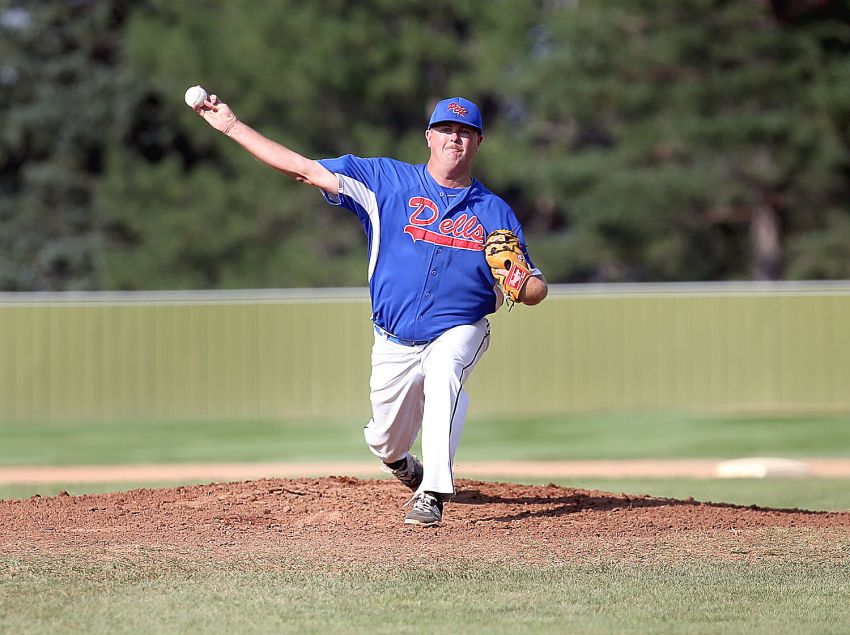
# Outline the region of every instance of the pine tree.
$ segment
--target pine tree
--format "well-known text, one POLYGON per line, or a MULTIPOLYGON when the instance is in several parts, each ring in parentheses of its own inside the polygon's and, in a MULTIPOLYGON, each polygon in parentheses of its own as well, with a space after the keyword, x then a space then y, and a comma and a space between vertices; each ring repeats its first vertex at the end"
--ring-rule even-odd
MULTIPOLYGON (((805 24, 782 22, 765 4, 708 0, 619 2, 611 0, 584 3, 545 2, 538 22, 517 35, 517 20, 488 24, 491 39, 516 43, 513 48, 490 46, 499 62, 489 64, 489 83, 501 87, 505 127, 502 165, 493 166, 503 187, 523 191, 516 200, 526 216, 550 232, 538 241, 555 280, 700 280, 741 278, 774 279, 789 271, 799 276, 812 254, 813 231, 847 226, 847 133, 835 134, 847 121, 847 37, 846 25, 818 18, 805 24)), ((820 266, 819 274, 834 275, 848 268, 820 266)))
POLYGON ((110 154, 107 175, 99 188, 98 209, 111 220, 104 281, 109 288, 334 286, 366 284, 365 236, 355 216, 328 206, 318 192, 259 165, 229 140, 214 132, 182 103, 183 91, 198 82, 227 100, 240 118, 270 137, 311 158, 355 154, 362 156, 388 155, 420 163, 428 156, 423 135, 430 108, 452 88, 453 71, 466 65, 466 31, 475 14, 471 2, 420 0, 406 3, 403 11, 391 0, 356 3, 339 0, 319 2, 207 2, 203 12, 193 3, 154 2, 134 13, 129 29, 127 64, 147 82, 146 111, 138 121, 137 134, 110 154))
POLYGON ((3 0, 0 6, 0 83, 3 92, 0 101, 0 238, 0 288, 7 290, 82 289, 98 287, 99 252, 102 239, 92 201, 97 180, 104 170, 105 147, 122 133, 134 97, 133 84, 115 67, 120 45, 120 29, 127 13, 126 3, 119 0, 80 2, 19 2, 3 0))

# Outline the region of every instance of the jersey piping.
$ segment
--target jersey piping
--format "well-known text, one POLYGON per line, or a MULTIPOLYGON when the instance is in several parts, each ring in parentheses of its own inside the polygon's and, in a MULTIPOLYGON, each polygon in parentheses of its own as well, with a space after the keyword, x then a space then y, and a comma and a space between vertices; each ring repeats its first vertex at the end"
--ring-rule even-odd
POLYGON ((372 236, 367 280, 371 281, 377 262, 380 245, 380 220, 376 194, 363 183, 346 175, 337 173, 339 184, 339 194, 350 197, 362 207, 370 220, 372 236))

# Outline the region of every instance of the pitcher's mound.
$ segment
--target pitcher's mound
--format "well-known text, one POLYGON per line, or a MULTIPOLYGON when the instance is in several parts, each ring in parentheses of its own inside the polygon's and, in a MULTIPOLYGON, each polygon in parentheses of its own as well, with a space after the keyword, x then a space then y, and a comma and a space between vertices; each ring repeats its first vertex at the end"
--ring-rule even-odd
POLYGON ((404 505, 411 494, 396 481, 332 477, 315 479, 272 479, 160 489, 141 489, 118 493, 0 501, 0 554, 87 555, 92 558, 160 554, 168 557, 257 558, 318 563, 352 563, 449 565, 454 561, 554 563, 573 562, 716 560, 840 560, 850 544, 850 513, 783 510, 572 489, 553 485, 537 486, 460 480, 455 500, 446 504, 443 523, 434 529, 403 525, 404 505))

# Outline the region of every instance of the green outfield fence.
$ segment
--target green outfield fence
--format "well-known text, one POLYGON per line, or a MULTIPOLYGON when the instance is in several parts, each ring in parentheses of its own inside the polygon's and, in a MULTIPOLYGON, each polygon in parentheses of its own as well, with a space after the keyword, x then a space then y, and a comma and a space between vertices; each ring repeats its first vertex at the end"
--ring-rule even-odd
MULTIPOLYGON (((369 355, 372 337, 368 296, 365 289, 192 292, 0 293, 0 421, 140 419, 259 419, 301 416, 368 416, 369 355)), ((850 282, 825 283, 610 285, 556 285, 542 306, 504 309, 492 317, 492 346, 469 383, 473 413, 549 413, 612 409, 728 409, 793 410, 850 409, 850 282)))

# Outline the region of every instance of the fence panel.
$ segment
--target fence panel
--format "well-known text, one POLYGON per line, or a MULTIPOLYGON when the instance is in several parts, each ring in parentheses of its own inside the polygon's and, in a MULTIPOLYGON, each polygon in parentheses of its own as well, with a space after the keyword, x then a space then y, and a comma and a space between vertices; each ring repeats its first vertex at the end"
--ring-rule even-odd
MULTIPOLYGON (((266 419, 299 416, 347 416, 368 419, 368 377, 371 340, 369 297, 364 289, 171 293, 0 294, 0 421, 95 419, 266 419)), ((492 347, 469 382, 473 414, 503 413, 507 403, 515 403, 516 414, 618 409, 850 409, 850 283, 743 284, 554 286, 548 300, 534 308, 519 306, 492 316, 492 347)))

